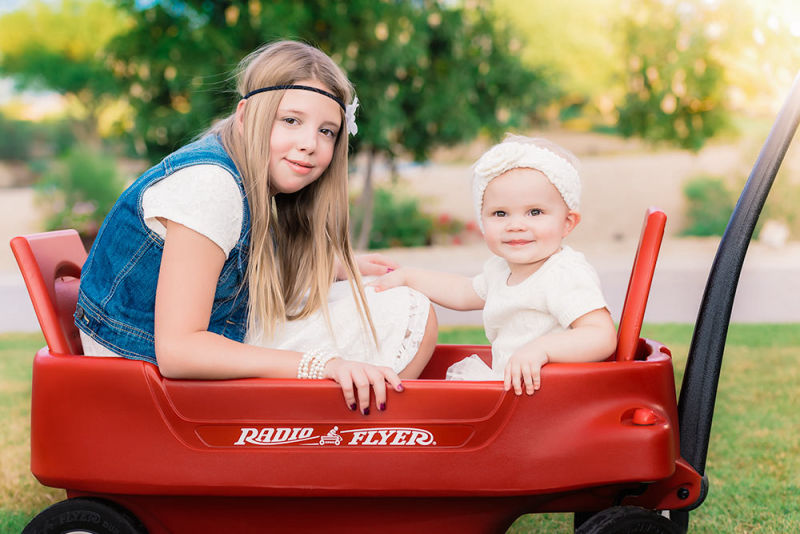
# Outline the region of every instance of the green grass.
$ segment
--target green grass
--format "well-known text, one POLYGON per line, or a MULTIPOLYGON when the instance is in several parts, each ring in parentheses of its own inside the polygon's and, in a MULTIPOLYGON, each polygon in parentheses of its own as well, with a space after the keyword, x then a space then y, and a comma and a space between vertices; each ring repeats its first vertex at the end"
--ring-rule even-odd
POLYGON ((30 421, 30 406, 32 363, 34 352, 44 345, 43 336, 38 335, 0 335, 0 419, 4 429, 0 436, 0 533, 19 533, 34 514, 53 503, 65 498, 64 491, 42 487, 30 473, 30 447, 29 443, 30 421))
MULTIPOLYGON (((706 471, 710 479, 710 493, 704 504, 690 515, 690 532, 752 534, 800 532, 800 431, 800 325, 731 325, 719 386, 706 471)), ((38 484, 29 472, 29 405, 32 355, 44 343, 39 335, 2 335, 0 339, 0 420, 5 425, 0 440, 0 533, 17 533, 35 513, 64 497, 63 491, 45 488, 38 484)), ((675 363, 676 381, 680 382, 692 334, 692 325, 644 325, 643 336, 662 342, 671 349, 675 363)), ((571 532, 571 514, 523 515, 508 531, 512 533, 543 532, 571 532)), ((482 329, 476 328, 443 329, 439 337, 439 343, 487 343, 482 329)))

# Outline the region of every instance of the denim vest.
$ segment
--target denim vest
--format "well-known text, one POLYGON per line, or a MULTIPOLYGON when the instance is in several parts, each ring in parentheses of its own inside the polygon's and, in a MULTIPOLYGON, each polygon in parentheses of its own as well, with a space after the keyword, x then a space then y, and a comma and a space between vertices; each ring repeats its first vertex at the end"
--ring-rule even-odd
POLYGON ((241 177, 235 165, 215 135, 209 135, 178 150, 140 176, 121 196, 104 220, 82 270, 79 295, 74 316, 76 325, 81 331, 112 351, 127 358, 147 361, 157 364, 154 345, 154 310, 156 289, 164 243, 163 239, 147 227, 143 218, 142 197, 147 187, 190 165, 213 164, 222 167, 233 175, 244 199, 244 211, 240 238, 225 261, 217 285, 208 330, 236 341, 243 341, 246 332, 248 300, 247 273, 250 220, 249 209, 241 177))

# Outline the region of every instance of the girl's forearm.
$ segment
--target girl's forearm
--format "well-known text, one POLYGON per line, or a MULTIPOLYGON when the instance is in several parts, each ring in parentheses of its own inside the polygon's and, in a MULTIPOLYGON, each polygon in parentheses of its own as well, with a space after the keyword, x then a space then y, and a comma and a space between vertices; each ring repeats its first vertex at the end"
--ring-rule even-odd
POLYGON ((285 378, 296 377, 298 365, 302 356, 299 352, 265 348, 237 342, 207 331, 201 331, 165 339, 156 338, 156 354, 161 374, 167 378, 184 379, 229 379, 258 377, 285 378))

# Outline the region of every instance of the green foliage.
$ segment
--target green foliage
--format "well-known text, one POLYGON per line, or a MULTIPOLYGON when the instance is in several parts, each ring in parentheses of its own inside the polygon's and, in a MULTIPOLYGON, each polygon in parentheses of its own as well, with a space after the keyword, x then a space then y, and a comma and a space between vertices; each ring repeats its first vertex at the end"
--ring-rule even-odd
POLYGON ((23 161, 28 159, 31 153, 32 144, 34 136, 33 128, 30 122, 11 119, 0 113, 0 139, 2 139, 2 143, 0 143, 0 160, 12 160, 23 161))
POLYGON ((764 221, 771 219, 781 221, 787 225, 791 237, 796 238, 800 237, 800 217, 798 217, 798 206, 800 206, 800 184, 790 180, 790 174, 789 169, 782 169, 777 176, 771 192, 766 202, 762 213, 759 220, 764 221))
POLYGON ((119 177, 114 158, 79 146, 60 157, 37 185, 38 193, 41 202, 49 212, 46 222, 46 229, 75 228, 85 238, 93 238, 104 218, 123 190, 123 180, 119 177))
POLYGON ((353 151, 374 150, 393 158, 401 149, 423 160, 434 146, 469 140, 484 129, 497 136, 546 104, 556 92, 540 72, 524 68, 509 49, 510 33, 498 26, 492 14, 481 4, 470 9, 450 2, 376 2, 372 0, 290 2, 242 1, 208 2, 204 0, 160 1, 141 9, 134 0, 118 0, 117 4, 135 21, 128 31, 114 39, 109 48, 116 75, 126 88, 127 98, 135 109, 133 134, 151 159, 157 159, 206 128, 212 119, 232 112, 232 96, 225 76, 242 57, 264 43, 286 38, 303 40, 320 47, 342 65, 353 82, 361 102, 358 119, 360 134, 351 140, 353 151))
POLYGON ((723 100, 723 68, 713 55, 713 43, 706 30, 712 7, 701 4, 663 2, 659 0, 644 0, 632 4, 631 11, 623 21, 623 50, 627 67, 625 97, 619 108, 618 130, 625 136, 638 136, 654 142, 663 141, 698 151, 709 138, 724 125, 723 100))
POLYGON ((701 176, 689 180, 684 186, 683 191, 687 201, 686 208, 687 227, 683 230, 682 234, 692 236, 703 236, 722 235, 725 229, 736 202, 736 196, 728 187, 723 179, 706 176, 701 176))
MULTIPOLYGON (((374 200, 375 204, 373 223, 369 238, 368 247, 374 249, 404 246, 421 246, 430 244, 431 237, 434 223, 432 217, 421 212, 419 208, 419 202, 416 198, 399 194, 392 190, 379 188, 375 190, 374 200)), ((351 210, 352 214, 353 227, 358 231, 363 223, 363 214, 359 206, 353 206, 351 210)))
POLYGON ((75 138, 69 122, 64 120, 53 120, 38 122, 8 118, 0 111, 0 137, 3 141, 0 145, 0 160, 30 161, 33 156, 42 157, 62 154, 74 144, 75 138))
POLYGON ((58 6, 39 0, 30 3, 23 8, 0 17, 0 74, 13 77, 18 87, 29 89, 51 89, 71 96, 83 108, 78 117, 89 136, 93 136, 96 128, 96 115, 104 103, 115 97, 119 91, 114 75, 102 52, 109 39, 128 24, 121 12, 104 0, 62 0, 58 6))
POLYGON ((493 4, 499 16, 517 30, 518 37, 512 43, 513 49, 518 52, 525 64, 549 72, 557 80, 564 93, 559 105, 563 106, 574 106, 582 110, 587 101, 606 98, 621 73, 615 23, 623 13, 619 0, 562 0, 558 2, 543 2, 539 0, 494 0, 493 4))

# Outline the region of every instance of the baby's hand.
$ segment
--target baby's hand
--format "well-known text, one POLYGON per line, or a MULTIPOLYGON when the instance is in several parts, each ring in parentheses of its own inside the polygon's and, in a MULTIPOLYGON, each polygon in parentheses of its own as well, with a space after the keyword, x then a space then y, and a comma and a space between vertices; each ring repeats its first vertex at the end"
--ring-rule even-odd
POLYGON ((545 351, 535 346, 526 346, 517 350, 511 357, 506 366, 504 374, 504 388, 506 392, 513 386, 514 390, 517 395, 521 395, 523 381, 525 386, 525 390, 528 395, 533 395, 535 390, 539 390, 541 385, 541 367, 550 361, 545 351))
POLYGON ((368 283, 367 286, 372 287, 378 292, 396 287, 407 285, 406 274, 405 270, 401 268, 402 269, 392 270, 386 274, 368 283))

